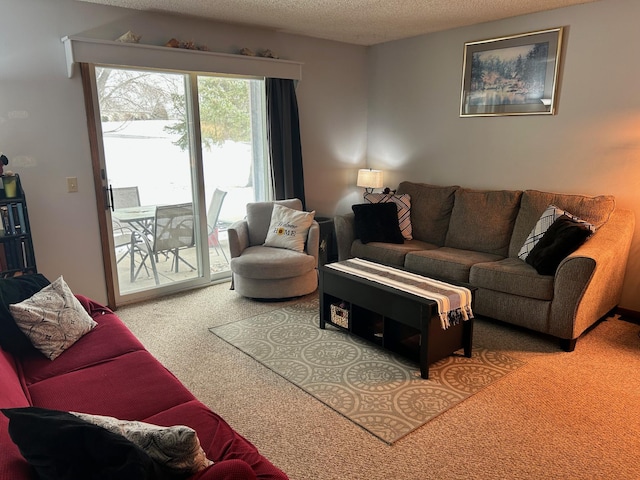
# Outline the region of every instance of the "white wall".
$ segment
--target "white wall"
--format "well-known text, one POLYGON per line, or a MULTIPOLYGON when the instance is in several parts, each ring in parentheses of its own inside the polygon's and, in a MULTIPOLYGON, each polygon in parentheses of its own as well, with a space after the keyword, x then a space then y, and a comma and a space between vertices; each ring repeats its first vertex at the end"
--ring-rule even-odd
POLYGON ((0 117, 0 150, 10 158, 9 168, 20 174, 28 203, 38 269, 51 280, 62 274, 73 290, 102 302, 106 302, 106 294, 81 78, 67 78, 63 45, 60 40, 63 36, 79 34, 95 38, 114 39, 129 30, 142 35, 142 43, 161 45, 173 37, 207 45, 212 52, 235 53, 244 46, 257 51, 268 48, 279 54, 281 58, 304 62, 303 77, 297 89, 301 120, 307 206, 321 215, 333 215, 337 199, 348 197, 353 190, 350 172, 365 164, 367 99, 366 94, 366 49, 362 47, 278 33, 266 30, 226 25, 183 17, 150 14, 68 0, 0 0, 0 117), (79 193, 67 193, 66 179, 70 176, 78 177, 79 193))
POLYGON ((640 134, 640 96, 637 86, 640 70, 637 33, 640 5, 636 0, 602 0, 597 2, 458 29, 380 45, 370 48, 368 154, 368 167, 384 169, 388 185, 395 186, 404 179, 444 185, 455 184, 473 188, 504 189, 530 189, 595 195, 614 194, 620 207, 633 210, 636 216, 636 229, 620 307, 640 311, 640 134), (567 27, 557 116, 493 117, 459 118, 463 51, 465 42, 558 27, 567 27))

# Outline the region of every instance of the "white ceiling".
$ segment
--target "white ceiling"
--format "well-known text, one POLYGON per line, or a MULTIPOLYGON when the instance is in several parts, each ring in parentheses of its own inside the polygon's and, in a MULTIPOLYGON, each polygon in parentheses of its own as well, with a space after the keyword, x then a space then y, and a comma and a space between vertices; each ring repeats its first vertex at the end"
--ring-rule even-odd
POLYGON ((162 12, 193 16, 230 23, 264 27, 281 32, 308 36, 362 45, 370 45, 490 21, 578 4, 588 3, 597 0, 79 0, 87 2, 129 8, 138 10, 162 12))

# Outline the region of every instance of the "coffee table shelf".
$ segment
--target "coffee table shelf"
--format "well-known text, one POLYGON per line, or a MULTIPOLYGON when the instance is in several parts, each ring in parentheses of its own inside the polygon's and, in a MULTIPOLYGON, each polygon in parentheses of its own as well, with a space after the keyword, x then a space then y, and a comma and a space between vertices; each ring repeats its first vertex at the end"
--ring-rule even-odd
POLYGON ((466 357, 471 357, 473 325, 473 318, 443 330, 438 315, 436 302, 360 277, 323 266, 320 269, 320 329, 328 323, 375 344, 419 363, 422 377, 428 378, 428 366, 433 363, 463 348, 466 357), (348 312, 348 323, 346 328, 331 321, 331 305, 345 304, 348 312))

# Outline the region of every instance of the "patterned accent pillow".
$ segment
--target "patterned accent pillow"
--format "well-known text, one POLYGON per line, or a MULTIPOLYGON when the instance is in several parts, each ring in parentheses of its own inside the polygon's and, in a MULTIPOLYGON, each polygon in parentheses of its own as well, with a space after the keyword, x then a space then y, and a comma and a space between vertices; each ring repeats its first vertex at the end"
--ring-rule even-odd
POLYGON ((365 201, 372 203, 379 203, 394 202, 396 205, 398 213, 398 221, 403 237, 407 240, 412 240, 412 226, 410 217, 411 203, 411 199, 409 194, 396 194, 374 193, 365 193, 364 196, 365 201))
POLYGON ((94 328, 97 324, 89 315, 74 295, 61 275, 57 280, 42 289, 29 298, 19 303, 10 305, 10 311, 17 325, 28 338, 35 347, 52 361, 84 335, 94 328))
POLYGON ((596 230, 595 226, 565 211, 554 205, 549 205, 542 214, 522 246, 518 254, 519 258, 524 261, 549 228, 558 218, 564 215, 577 222, 585 225, 593 234, 596 230))
POLYGON ((274 204, 270 224, 264 244, 265 246, 289 249, 299 252, 303 252, 307 237, 308 231, 314 221, 315 211, 310 212, 306 212, 289 208, 279 204, 274 204))
POLYGON ((150 457, 177 475, 192 475, 210 466, 213 462, 207 458, 198 438, 196 431, 189 427, 182 425, 167 427, 159 426, 143 422, 122 420, 112 417, 73 412, 69 412, 87 422, 104 428, 113 433, 121 435, 144 450, 150 457))

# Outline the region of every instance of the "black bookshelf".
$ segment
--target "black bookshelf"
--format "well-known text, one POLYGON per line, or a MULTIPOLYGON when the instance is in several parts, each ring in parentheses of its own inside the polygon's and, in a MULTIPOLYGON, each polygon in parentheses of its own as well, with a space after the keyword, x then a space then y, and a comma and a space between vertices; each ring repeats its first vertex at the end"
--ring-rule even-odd
POLYGON ((19 175, 15 175, 16 179, 16 197, 7 198, 5 190, 0 188, 0 278, 6 278, 31 273, 37 273, 35 257, 33 246, 26 199, 19 175))

